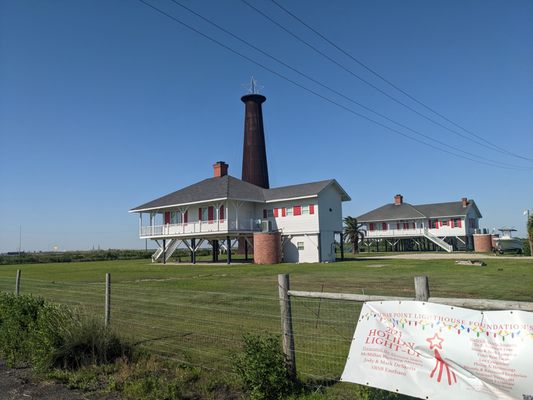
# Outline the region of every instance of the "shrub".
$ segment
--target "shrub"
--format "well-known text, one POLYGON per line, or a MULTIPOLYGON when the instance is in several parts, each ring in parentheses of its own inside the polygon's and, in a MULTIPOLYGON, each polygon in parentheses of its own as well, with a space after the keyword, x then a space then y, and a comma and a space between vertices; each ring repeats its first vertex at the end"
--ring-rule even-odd
POLYGON ((62 368, 72 370, 91 365, 101 365, 113 362, 120 357, 132 357, 133 346, 118 335, 111 329, 106 328, 102 320, 79 313, 74 312, 67 307, 47 304, 43 309, 37 321, 32 340, 34 351, 33 364, 40 370, 48 370, 54 368, 62 368))
POLYGON ((242 380, 245 388, 249 392, 251 400, 275 400, 285 398, 295 392, 296 384, 290 378, 286 358, 282 351, 279 338, 275 336, 269 335, 262 336, 256 335, 243 335, 243 341, 244 347, 242 353, 235 356, 233 361, 235 370, 242 380))
POLYGON ((0 353, 5 359, 8 366, 13 367, 31 361, 32 349, 29 340, 30 335, 34 328, 40 312, 44 306, 44 300, 30 296, 16 296, 13 294, 0 293, 0 353))

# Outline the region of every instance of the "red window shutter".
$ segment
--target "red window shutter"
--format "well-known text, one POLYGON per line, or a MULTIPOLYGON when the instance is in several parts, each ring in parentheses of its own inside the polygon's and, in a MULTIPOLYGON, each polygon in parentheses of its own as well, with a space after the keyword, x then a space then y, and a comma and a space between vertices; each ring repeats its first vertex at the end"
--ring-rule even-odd
POLYGON ((219 220, 223 220, 225 219, 224 212, 224 205, 221 205, 219 211, 219 220))
POLYGON ((164 218, 165 224, 170 224, 170 212, 165 212, 164 214, 164 218))
POLYGON ((208 209, 208 220, 211 224, 213 222, 214 218, 214 208, 213 206, 209 206, 208 209))
POLYGON ((369 229, 370 231, 374 231, 374 223, 370 223, 369 225, 369 229))
POLYGON ((275 218, 276 217, 277 218, 279 214, 278 212, 278 208, 274 208, 273 210, 273 214, 275 218))
POLYGON ((296 215, 301 215, 301 207, 299 204, 298 206, 294 206, 293 209, 293 215, 298 216, 296 215))
POLYGON ((286 208, 284 207, 280 210, 282 210, 282 217, 285 217, 286 215, 286 208))
POLYGON ((267 218, 267 210, 265 209, 263 209, 263 218, 267 218))
POLYGON ((202 221, 202 209, 201 206, 198 210, 198 221, 202 221))
POLYGON ((416 224, 414 221, 412 224, 412 229, 416 229, 416 224))
POLYGON ((458 227, 461 228, 462 226, 462 219, 458 219, 457 223, 458 221, 458 227))
POLYGON ((387 231, 388 227, 387 228, 387 223, 382 223, 382 229, 383 231, 387 231))
POLYGON ((451 228, 454 228, 454 220, 452 219, 450 219, 449 223, 451 228))
POLYGON ((309 207, 309 212, 310 214, 314 214, 315 210, 315 206, 314 204, 310 204, 309 207))
POLYGON ((398 221, 397 223, 396 226, 397 224, 397 229, 400 230, 400 224, 398 221))
POLYGON ((183 213, 183 223, 186 224, 188 223, 188 211, 185 211, 184 215, 183 213))

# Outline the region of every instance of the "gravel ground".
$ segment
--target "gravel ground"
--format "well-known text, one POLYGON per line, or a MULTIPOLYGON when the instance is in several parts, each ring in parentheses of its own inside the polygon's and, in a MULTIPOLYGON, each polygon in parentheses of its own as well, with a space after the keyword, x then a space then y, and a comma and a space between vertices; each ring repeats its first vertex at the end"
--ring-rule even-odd
MULTIPOLYGON (((533 257, 529 256, 505 256, 480 253, 441 253, 443 252, 435 253, 416 253, 414 252, 409 254, 385 255, 381 255, 374 257, 368 257, 367 260, 378 259, 407 259, 422 260, 445 259, 504 259, 527 260, 533 261, 533 257)), ((365 258, 362 256, 358 257, 358 259, 365 258)))
POLYGON ((117 396, 102 396, 91 394, 85 394, 78 391, 71 390, 61 384, 49 381, 40 381, 33 377, 30 369, 11 369, 6 367, 4 363, 0 360, 0 400, 27 400, 31 399, 54 400, 118 400, 117 396))

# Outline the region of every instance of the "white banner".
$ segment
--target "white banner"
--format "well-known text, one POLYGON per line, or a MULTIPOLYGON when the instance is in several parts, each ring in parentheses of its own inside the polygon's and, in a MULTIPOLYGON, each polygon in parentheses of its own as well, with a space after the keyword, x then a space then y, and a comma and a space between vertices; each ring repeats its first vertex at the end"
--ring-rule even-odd
POLYGON ((362 309, 341 380, 376 387, 425 399, 510 399, 533 400, 533 313, 521 311, 479 311, 436 304, 411 301, 366 302, 362 309))

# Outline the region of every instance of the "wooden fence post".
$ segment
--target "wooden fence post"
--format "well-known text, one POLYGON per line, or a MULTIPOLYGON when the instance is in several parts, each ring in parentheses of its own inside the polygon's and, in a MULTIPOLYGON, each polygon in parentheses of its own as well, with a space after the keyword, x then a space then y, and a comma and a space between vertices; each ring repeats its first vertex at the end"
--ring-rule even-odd
POLYGON ((110 273, 106 273, 105 292, 105 308, 104 323, 106 327, 108 327, 110 322, 111 302, 111 288, 110 273))
POLYGON ((290 297, 288 292, 290 288, 289 279, 289 274, 278 274, 279 296, 281 315, 281 324, 283 335, 283 350, 287 359, 290 377, 294 380, 296 379, 296 366, 294 341, 292 322, 291 304, 290 297))
POLYGON ((429 281, 427 276, 417 276, 414 278, 415 290, 415 300, 419 301, 423 301, 427 302, 430 296, 429 281))
POLYGON ((22 270, 18 269, 16 275, 16 281, 15 294, 17 297, 20 293, 20 287, 21 275, 21 271, 22 270))

